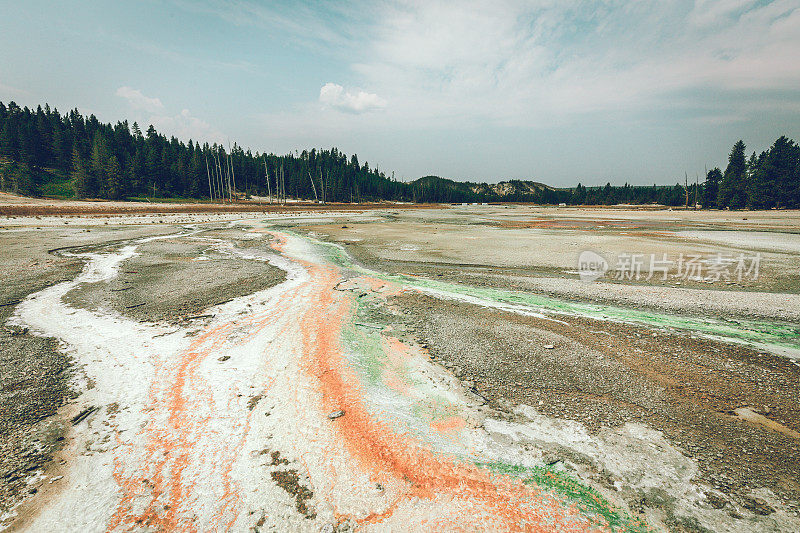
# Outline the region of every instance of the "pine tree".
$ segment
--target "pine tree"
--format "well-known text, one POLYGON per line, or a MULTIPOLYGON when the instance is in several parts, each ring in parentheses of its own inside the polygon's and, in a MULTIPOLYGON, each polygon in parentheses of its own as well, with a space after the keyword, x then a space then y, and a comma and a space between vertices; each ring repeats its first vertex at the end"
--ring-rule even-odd
POLYGON ((98 132, 93 137, 89 171, 95 186, 95 195, 102 197, 108 196, 107 172, 109 155, 104 137, 98 132))
POLYGON ((739 140, 734 145, 729 155, 729 162, 722 179, 718 197, 718 205, 721 207, 728 207, 736 209, 744 207, 747 203, 746 188, 747 166, 745 152, 745 145, 743 141, 739 140))
POLYGON ((94 191, 91 183, 91 179, 86 169, 83 161, 78 151, 77 147, 73 148, 72 161, 72 166, 71 177, 76 198, 88 198, 93 196, 94 191))
POLYGON ((720 183, 723 178, 722 172, 719 168, 715 168, 707 172, 704 190, 703 193, 703 207, 708 208, 714 208, 718 206, 717 201, 720 183))
POLYGON ((800 207, 800 199, 798 195, 800 191, 800 147, 785 136, 781 136, 773 145, 764 159, 762 166, 763 178, 772 193, 773 206, 780 207, 800 207))
POLYGON ((7 118, 2 128, 0 128, 0 156, 11 159, 15 159, 18 157, 16 128, 14 126, 14 119, 10 118, 7 118))
POLYGON ((30 166, 25 162, 20 162, 15 164, 11 174, 11 177, 13 185, 13 192, 20 195, 27 196, 34 196, 36 192, 35 184, 32 172, 30 166))
POLYGON ((108 198, 115 200, 120 200, 123 196, 123 186, 122 181, 123 179, 122 168, 115 156, 111 156, 108 160, 106 172, 108 192, 108 198))

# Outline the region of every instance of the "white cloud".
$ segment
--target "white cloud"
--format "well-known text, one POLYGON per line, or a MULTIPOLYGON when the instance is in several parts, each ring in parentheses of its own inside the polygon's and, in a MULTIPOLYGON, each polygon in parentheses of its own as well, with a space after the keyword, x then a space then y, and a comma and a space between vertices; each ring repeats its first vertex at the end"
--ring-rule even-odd
POLYGON ((185 141, 189 139, 202 142, 219 143, 223 143, 224 137, 222 133, 213 128, 209 123, 199 118, 192 115, 188 109, 183 109, 178 115, 155 115, 150 117, 148 123, 153 125, 159 132, 169 136, 174 136, 185 141))
MULTIPOLYGON (((800 0, 685 0, 670 2, 655 0, 589 2, 585 0, 495 0, 491 2, 464 0, 457 8, 440 0, 400 1, 347 4, 351 10, 368 12, 372 18, 344 17, 354 23, 341 35, 327 39, 330 45, 319 54, 345 61, 340 67, 348 83, 327 83, 320 89, 318 101, 295 105, 260 117, 276 133, 275 144, 290 138, 297 144, 307 144, 310 130, 321 145, 351 139, 352 152, 379 136, 422 138, 435 138, 442 130, 519 132, 519 138, 556 130, 581 132, 586 124, 618 131, 654 131, 652 127, 690 129, 691 122, 728 124, 733 121, 764 124, 765 117, 783 113, 796 116, 800 107, 800 62, 793 57, 800 46, 800 0), (362 96, 350 84, 369 90, 362 96), (382 113, 364 113, 371 105, 382 113)), ((339 32, 337 23, 331 23, 327 32, 339 32)), ((303 40, 305 32, 298 32, 292 39, 303 40)), ((310 46, 320 39, 312 36, 310 46)))
POLYGON ((126 86, 123 86, 116 90, 116 95, 127 100, 134 109, 154 113, 163 110, 164 106, 159 98, 153 98, 145 96, 140 90, 131 88, 126 86))
POLYGON ((351 68, 358 83, 378 93, 351 92, 332 82, 321 88, 319 101, 333 108, 353 112, 385 107, 385 97, 392 103, 386 110, 396 127, 455 126, 486 123, 517 127, 569 122, 587 114, 608 113, 666 112, 675 107, 714 108, 716 94, 747 90, 752 97, 732 100, 728 112, 749 113, 753 94, 792 90, 800 84, 800 63, 792 57, 800 44, 800 0, 776 0, 766 3, 749 0, 705 0, 674 2, 647 0, 626 3, 573 0, 466 2, 456 9, 446 2, 432 1, 377 3, 379 12, 369 24, 357 49, 351 48, 351 68))
POLYGON ((1 80, 0 83, 0 100, 10 99, 16 97, 22 97, 29 96, 28 91, 24 91, 16 87, 4 84, 1 80))
POLYGON ((363 91, 351 92, 345 90, 343 86, 328 82, 320 89, 319 100, 323 104, 347 112, 359 114, 370 111, 380 110, 386 107, 387 102, 376 94, 368 93, 363 91))
POLYGON ((727 21, 735 15, 752 7, 756 0, 696 0, 694 8, 689 15, 689 21, 698 26, 704 27, 723 23, 727 21))
POLYGON ((174 114, 168 111, 159 98, 144 96, 140 90, 127 87, 121 87, 116 91, 116 95, 126 99, 133 109, 133 120, 137 121, 143 129, 152 124, 158 132, 167 136, 174 136, 184 141, 191 139, 195 141, 215 143, 221 143, 225 140, 223 134, 214 128, 206 121, 193 115, 188 109, 182 109, 180 113, 174 114))

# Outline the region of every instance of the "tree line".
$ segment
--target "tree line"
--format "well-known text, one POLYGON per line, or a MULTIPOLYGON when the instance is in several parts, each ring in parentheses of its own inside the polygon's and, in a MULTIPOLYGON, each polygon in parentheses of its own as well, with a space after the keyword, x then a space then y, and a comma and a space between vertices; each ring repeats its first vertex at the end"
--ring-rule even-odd
POLYGON ((727 167, 724 172, 717 167, 707 173, 703 194, 703 203, 705 207, 714 208, 748 209, 800 208, 800 146, 785 136, 780 136, 769 149, 758 154, 754 151, 748 159, 746 155, 746 146, 742 140, 736 141, 729 155, 727 167))
POLYGON ((221 145, 179 140, 159 134, 151 124, 144 133, 137 123, 119 122, 113 125, 101 123, 93 114, 86 119, 76 109, 63 115, 46 105, 35 109, 23 108, 12 102, 7 105, 0 103, 0 189, 26 195, 42 195, 111 199, 138 198, 224 198, 273 194, 282 189, 287 197, 325 200, 335 202, 407 199, 406 185, 387 176, 376 167, 371 169, 368 163, 360 164, 357 155, 348 157, 337 149, 304 151, 285 155, 258 153, 235 145, 229 149, 221 145))
POLYGON ((767 150, 747 157, 745 144, 739 140, 732 148, 725 171, 715 168, 707 172, 704 183, 644 186, 626 185, 585 186, 579 183, 575 188, 555 188, 536 183, 513 180, 496 184, 461 182, 430 175, 410 182, 399 181, 365 162, 362 166, 356 154, 349 157, 336 148, 305 150, 284 155, 253 152, 234 144, 230 149, 216 143, 185 142, 159 133, 151 124, 144 133, 136 122, 101 123, 93 114, 85 118, 75 109, 63 115, 46 105, 34 109, 0 101, 0 190, 33 196, 116 199, 169 198, 229 200, 250 196, 275 196, 280 190, 287 197, 335 202, 396 201, 458 203, 469 202, 521 202, 580 205, 651 204, 678 206, 701 204, 708 208, 800 208, 800 146, 783 135, 767 150))

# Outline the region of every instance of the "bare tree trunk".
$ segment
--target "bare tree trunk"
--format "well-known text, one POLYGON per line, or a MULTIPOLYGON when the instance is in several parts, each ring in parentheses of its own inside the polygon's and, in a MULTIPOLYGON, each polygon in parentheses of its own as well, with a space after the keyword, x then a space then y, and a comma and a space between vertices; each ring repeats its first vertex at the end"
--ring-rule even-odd
POLYGON ((286 202, 285 183, 285 178, 283 162, 282 161, 280 169, 281 183, 281 202, 284 206, 286 202))
POLYGON ((225 195, 224 182, 221 170, 221 166, 220 166, 218 154, 215 154, 216 167, 217 173, 217 186, 218 196, 224 204, 225 199, 225 195))
POLYGON ((688 201, 689 197, 688 184, 688 173, 685 172, 685 187, 684 185, 685 193, 685 209, 688 209, 688 201))
POLYGON ((231 171, 232 189, 232 193, 235 193, 236 188, 235 185, 235 173, 233 165, 232 156, 232 151, 230 148, 230 143, 229 145, 229 162, 231 171))
POLYGON ((221 197, 224 204, 225 198, 225 183, 224 176, 222 172, 222 168, 219 159, 219 154, 215 152, 215 157, 217 168, 218 181, 220 186, 219 191, 221 191, 221 197))
POLYGON ((207 169, 208 184, 209 186, 210 201, 213 202, 213 198, 214 198, 212 189, 211 182, 210 172, 208 164, 207 155, 205 157, 205 162, 207 169))
POLYGON ((271 187, 270 182, 267 164, 265 156, 263 156, 263 160, 264 162, 266 179, 268 187, 268 193, 269 203, 271 206, 272 202, 271 187))
POLYGON ((310 170, 308 170, 309 179, 310 179, 312 185, 312 189, 314 193, 315 197, 315 202, 318 202, 318 198, 314 181, 310 173, 310 170))
POLYGON ((227 188, 228 200, 230 204, 232 201, 232 195, 230 175, 230 171, 228 158, 228 154, 223 151, 223 155, 222 162, 224 164, 225 176, 225 183, 227 188))

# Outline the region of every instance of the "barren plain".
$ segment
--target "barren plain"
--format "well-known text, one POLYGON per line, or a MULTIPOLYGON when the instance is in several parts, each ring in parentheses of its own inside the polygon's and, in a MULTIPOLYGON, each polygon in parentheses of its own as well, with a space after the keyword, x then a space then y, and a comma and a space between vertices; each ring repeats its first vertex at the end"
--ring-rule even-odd
POLYGON ((800 515, 800 213, 567 208, 495 205, 430 207, 374 206, 230 212, 184 208, 167 212, 70 206, 69 215, 23 209, 9 201, 0 229, 3 284, 0 288, 0 530, 57 531, 270 530, 799 531, 800 515), (581 279, 580 256, 586 251, 603 258, 609 267, 592 280, 581 279))

